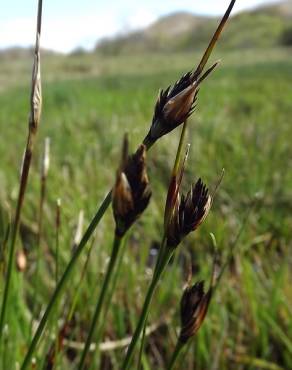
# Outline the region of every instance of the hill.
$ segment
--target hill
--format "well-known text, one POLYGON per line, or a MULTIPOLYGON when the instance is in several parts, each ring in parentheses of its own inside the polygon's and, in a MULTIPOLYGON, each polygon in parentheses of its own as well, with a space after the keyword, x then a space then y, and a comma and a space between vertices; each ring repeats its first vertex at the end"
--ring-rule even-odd
MULTIPOLYGON (((133 32, 110 39, 105 39, 98 43, 96 48, 97 52, 105 54, 112 54, 144 52, 155 51, 185 51, 193 49, 195 44, 198 49, 204 47, 208 41, 220 18, 210 17, 204 17, 185 12, 179 12, 162 17, 157 21, 145 29, 133 32)), ((287 44, 287 38, 292 32, 291 26, 292 12, 292 2, 289 1, 264 7, 263 6, 250 11, 242 12, 232 17, 224 34, 224 48, 228 49, 241 48, 264 48, 278 46, 282 44, 287 44)))

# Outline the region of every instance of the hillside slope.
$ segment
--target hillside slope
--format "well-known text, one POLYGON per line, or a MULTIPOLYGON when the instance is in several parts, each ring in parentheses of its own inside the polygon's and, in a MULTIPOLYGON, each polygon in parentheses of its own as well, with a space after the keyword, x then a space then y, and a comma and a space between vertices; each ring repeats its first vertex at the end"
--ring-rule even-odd
MULTIPOLYGON (((96 50, 101 53, 106 54, 115 54, 137 52, 158 51, 185 51, 194 48, 194 45, 198 48, 205 46, 219 21, 219 18, 204 17, 185 12, 179 12, 163 17, 151 25, 146 29, 119 36, 113 39, 107 39, 98 43, 96 50)), ((224 34, 224 48, 230 49, 237 48, 262 48, 271 47, 283 44, 283 40, 292 29, 292 1, 287 1, 279 4, 256 8, 255 10, 242 12, 232 17, 229 22, 224 34)))

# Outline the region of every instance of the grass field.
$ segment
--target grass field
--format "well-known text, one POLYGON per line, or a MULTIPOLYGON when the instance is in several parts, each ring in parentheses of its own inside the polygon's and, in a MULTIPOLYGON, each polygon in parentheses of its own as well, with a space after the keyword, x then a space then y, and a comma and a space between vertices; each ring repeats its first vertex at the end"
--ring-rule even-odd
MULTIPOLYGON (((158 326, 147 338, 143 360, 143 369, 164 369, 174 347, 179 319, 179 301, 186 276, 186 265, 192 263, 195 280, 204 279, 208 282, 212 265, 212 246, 210 232, 215 235, 223 264, 240 231, 234 255, 217 290, 202 328, 180 360, 180 369, 212 370, 249 369, 287 370, 292 368, 292 277, 291 236, 292 214, 292 88, 292 50, 275 49, 259 52, 252 50, 224 53, 217 52, 213 59, 221 58, 223 62, 201 87, 197 108, 190 121, 187 139, 191 146, 183 188, 200 176, 212 189, 224 166, 226 173, 209 217, 203 226, 184 241, 161 283, 151 309, 149 324, 158 326)), ((23 212, 18 249, 23 245, 27 253, 28 263, 26 271, 15 273, 9 304, 8 319, 0 363, 0 369, 15 369, 16 363, 22 360, 29 342, 32 306, 43 312, 54 287, 55 213, 56 198, 62 199, 59 270, 63 270, 70 256, 78 214, 82 208, 85 214, 85 225, 89 222, 100 202, 113 183, 119 159, 123 134, 128 131, 132 150, 136 148, 148 131, 158 90, 171 84, 198 61, 200 54, 184 53, 111 58, 91 55, 61 56, 48 55, 43 57, 43 114, 23 212), (37 219, 40 187, 39 172, 43 141, 47 135, 51 140, 51 164, 47 185, 39 280, 35 281, 37 238, 37 219)), ((121 273, 105 325, 104 343, 109 343, 128 337, 133 332, 151 274, 153 258, 151 253, 161 238, 165 197, 180 130, 178 129, 158 142, 148 155, 148 165, 153 194, 150 206, 138 223, 131 229, 124 258, 121 262, 121 273)), ((4 60, 0 60, 0 212, 0 248, 9 214, 13 214, 17 195, 20 163, 26 140, 31 60, 4 60)), ((37 369, 42 369, 55 331, 57 316, 60 324, 70 309, 87 253, 92 248, 85 278, 81 286, 70 334, 71 343, 65 343, 64 352, 59 356, 57 369, 74 369, 80 354, 79 348, 86 336, 112 242, 113 218, 109 210, 82 258, 37 351, 37 369)), ((117 349, 104 351, 91 368, 116 369, 124 355, 125 347, 117 345, 117 349)), ((6 251, 1 250, 1 288, 3 284, 6 251)))

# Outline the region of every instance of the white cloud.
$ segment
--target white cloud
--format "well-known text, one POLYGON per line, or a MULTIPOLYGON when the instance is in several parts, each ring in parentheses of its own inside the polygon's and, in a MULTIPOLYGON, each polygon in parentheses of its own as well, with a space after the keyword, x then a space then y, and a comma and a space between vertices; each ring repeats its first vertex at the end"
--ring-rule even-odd
POLYGON ((3 21, 1 22, 0 29, 1 38, 0 39, 0 47, 6 47, 15 45, 19 45, 23 46, 31 44, 35 41, 31 39, 35 36, 33 36, 35 32, 35 20, 28 18, 15 18, 11 20, 3 21))
POLYGON ((157 15, 145 8, 140 8, 131 15, 125 20, 125 27, 130 30, 142 28, 147 26, 153 22, 157 19, 157 15))
MULTIPOLYGON (((89 48, 93 47, 97 39, 106 36, 115 34, 121 27, 119 20, 109 14, 104 14, 99 16, 91 15, 67 17, 60 17, 44 19, 42 28, 41 45, 45 48, 64 52, 68 52, 78 46, 88 47, 89 48)), ((28 46, 34 44, 35 26, 35 19, 31 17, 3 21, 1 25, 0 34, 5 36, 0 38, 0 47, 4 48, 15 45, 20 46, 28 46)))
MULTIPOLYGON (((173 0, 170 2, 159 2, 156 0, 149 0, 142 2, 142 5, 133 0, 107 0, 107 3, 103 3, 101 10, 97 4, 87 3, 90 5, 81 10, 79 15, 75 8, 74 14, 70 14, 69 9, 64 15, 64 8, 59 14, 54 11, 53 3, 47 4, 52 6, 43 17, 43 26, 41 43, 44 48, 52 49, 57 51, 68 52, 79 46, 87 48, 93 48, 97 40, 103 37, 111 36, 121 31, 137 29, 147 26, 161 15, 167 13, 178 10, 183 10, 206 14, 222 14, 230 0, 173 0)), ((5 12, 0 18, 0 48, 15 46, 29 46, 34 44, 35 26, 35 13, 31 16, 13 18, 5 17, 5 12)), ((235 5, 234 12, 261 4, 271 2, 276 2, 280 0, 238 0, 235 5)), ((72 0, 76 7, 77 2, 72 0)))

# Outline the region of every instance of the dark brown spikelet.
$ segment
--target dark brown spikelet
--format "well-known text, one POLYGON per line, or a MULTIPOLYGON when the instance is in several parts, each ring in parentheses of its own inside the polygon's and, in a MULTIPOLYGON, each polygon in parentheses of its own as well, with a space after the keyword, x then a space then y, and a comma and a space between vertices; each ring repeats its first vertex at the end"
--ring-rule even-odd
POLYGON ((216 63, 203 74, 195 74, 191 71, 183 75, 173 86, 169 86, 166 90, 161 90, 154 108, 154 113, 150 129, 144 140, 144 143, 147 147, 152 145, 158 139, 171 131, 183 123, 194 111, 200 84, 211 72, 216 67, 218 63, 216 63))
POLYGON ((174 86, 170 86, 166 89, 160 91, 154 110, 154 113, 150 129, 144 140, 144 143, 147 147, 152 145, 158 139, 173 130, 185 121, 192 113, 195 107, 196 98, 198 91, 198 84, 195 82, 191 83, 191 72, 184 75, 176 82, 174 86))
POLYGON ((204 291, 204 283, 205 282, 201 281, 196 283, 192 286, 186 288, 183 293, 180 305, 181 323, 181 328, 180 332, 179 339, 182 343, 186 343, 188 340, 190 338, 196 334, 203 322, 207 312, 212 294, 212 288, 210 288, 206 294, 204 291))
POLYGON ((160 92, 155 107, 151 126, 149 131, 143 142, 146 146, 148 148, 154 144, 159 138, 168 133, 180 125, 191 115, 194 110, 199 86, 202 81, 212 72, 217 65, 217 63, 213 64, 205 73, 204 71, 205 67, 212 52, 235 4, 235 0, 231 0, 229 5, 210 41, 197 67, 193 70, 183 75, 175 84, 160 92))
POLYGON ((122 237, 131 226, 139 217, 146 208, 149 202, 151 195, 151 191, 146 169, 146 148, 143 144, 139 147, 135 154, 128 156, 128 144, 125 138, 123 150, 123 159, 120 169, 118 170, 116 182, 113 191, 113 211, 116 224, 116 235, 122 237))
POLYGON ((181 199, 178 200, 169 224, 167 230, 167 246, 175 248, 187 234, 197 229, 208 215, 212 201, 206 186, 200 178, 191 188, 186 196, 182 195, 181 199))

